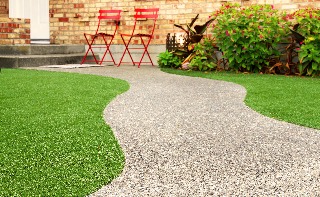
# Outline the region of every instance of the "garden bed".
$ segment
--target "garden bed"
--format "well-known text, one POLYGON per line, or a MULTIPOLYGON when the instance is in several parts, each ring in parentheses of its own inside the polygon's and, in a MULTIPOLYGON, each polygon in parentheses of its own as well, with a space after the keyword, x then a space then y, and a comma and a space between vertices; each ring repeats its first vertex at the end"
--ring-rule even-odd
POLYGON ((195 20, 185 28, 176 25, 184 30, 189 39, 187 39, 183 47, 171 52, 168 51, 160 54, 158 63, 160 67, 171 67, 189 70, 198 70, 202 71, 219 70, 234 70, 240 72, 249 72, 315 76, 320 74, 320 10, 311 8, 303 9, 290 13, 274 9, 272 5, 253 5, 249 7, 240 7, 239 5, 227 3, 219 10, 215 12, 205 25, 213 25, 212 36, 202 39, 194 41, 193 37, 205 37, 197 32, 199 25, 195 25, 192 30, 195 20), (222 55, 216 55, 218 50, 222 55))

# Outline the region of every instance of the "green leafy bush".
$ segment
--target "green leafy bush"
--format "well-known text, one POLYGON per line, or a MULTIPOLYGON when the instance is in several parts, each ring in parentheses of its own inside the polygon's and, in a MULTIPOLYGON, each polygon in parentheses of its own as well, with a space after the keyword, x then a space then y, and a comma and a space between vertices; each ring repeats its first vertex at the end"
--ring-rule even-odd
POLYGON ((299 51, 299 58, 300 62, 299 69, 300 75, 312 75, 312 76, 320 74, 320 9, 304 9, 296 12, 295 14, 296 20, 299 25, 298 32, 305 37, 305 39, 301 46, 301 48, 299 51))
POLYGON ((158 59, 158 63, 159 67, 164 68, 177 68, 181 66, 181 62, 182 62, 180 58, 175 55, 167 50, 166 51, 159 54, 158 59))
POLYGON ((279 12, 270 5, 253 5, 242 9, 238 4, 231 4, 227 3, 218 11, 214 13, 214 17, 217 17, 217 23, 213 31, 215 38, 216 36, 217 45, 223 53, 223 57, 228 60, 230 69, 239 71, 258 72, 263 71, 267 68, 272 67, 269 64, 271 58, 281 55, 277 48, 279 43, 285 38, 288 33, 290 23, 282 18, 279 12))
POLYGON ((191 61, 189 65, 189 67, 193 69, 194 70, 206 71, 215 69, 217 66, 217 57, 215 56, 215 52, 216 48, 214 47, 213 42, 211 39, 205 38, 203 43, 197 43, 194 48, 194 56, 191 61))

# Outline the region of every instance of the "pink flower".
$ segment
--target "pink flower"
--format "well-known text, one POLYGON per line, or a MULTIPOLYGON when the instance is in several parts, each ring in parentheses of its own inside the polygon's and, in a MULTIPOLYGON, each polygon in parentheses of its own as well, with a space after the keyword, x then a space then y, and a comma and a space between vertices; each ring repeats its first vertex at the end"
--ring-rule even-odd
POLYGON ((263 39, 263 35, 259 34, 261 35, 259 35, 260 39, 263 39))
POLYGON ((227 29, 226 31, 226 36, 230 36, 229 32, 228 31, 227 29))
POLYGON ((190 69, 189 66, 189 62, 185 62, 187 63, 182 64, 181 68, 184 70, 186 70, 190 69))
POLYGON ((271 8, 274 9, 274 5, 271 5, 271 8))
POLYGON ((302 49, 300 48, 296 48, 297 51, 302 49))
POLYGON ((302 40, 299 44, 301 45, 305 43, 303 42, 302 40))

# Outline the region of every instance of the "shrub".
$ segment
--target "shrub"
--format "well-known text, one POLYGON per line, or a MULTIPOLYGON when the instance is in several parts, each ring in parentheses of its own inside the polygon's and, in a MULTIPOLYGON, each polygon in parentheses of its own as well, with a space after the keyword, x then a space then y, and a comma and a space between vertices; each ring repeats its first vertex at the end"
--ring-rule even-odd
POLYGON ((295 14, 296 20, 299 25, 298 32, 305 37, 305 39, 301 46, 301 48, 299 51, 299 58, 300 62, 299 69, 300 75, 312 75, 312 76, 320 74, 320 9, 304 9, 296 12, 295 14))
POLYGON ((215 69, 217 66, 217 58, 215 55, 215 50, 216 50, 213 44, 213 41, 208 38, 205 38, 203 43, 197 43, 194 48, 195 54, 194 52, 194 56, 191 61, 189 65, 189 67, 193 69, 194 70, 206 71, 215 69))
POLYGON ((215 38, 216 36, 217 45, 223 53, 223 57, 227 59, 229 63, 229 68, 233 70, 241 71, 258 72, 263 71, 267 68, 273 66, 268 64, 272 58, 281 54, 277 49, 278 45, 288 33, 289 21, 283 20, 278 11, 274 9, 272 5, 253 5, 246 8, 242 8, 237 4, 225 4, 220 10, 214 13, 214 17, 217 17, 217 23, 213 31, 215 38))
POLYGON ((176 56, 172 53, 167 50, 166 51, 159 54, 158 59, 158 63, 159 67, 164 68, 177 68, 181 66, 181 62, 182 62, 180 58, 176 56))

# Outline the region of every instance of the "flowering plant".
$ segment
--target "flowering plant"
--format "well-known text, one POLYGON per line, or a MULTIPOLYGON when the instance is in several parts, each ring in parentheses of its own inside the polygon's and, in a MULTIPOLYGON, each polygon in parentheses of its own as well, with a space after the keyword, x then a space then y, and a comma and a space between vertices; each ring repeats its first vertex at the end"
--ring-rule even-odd
POLYGON ((300 75, 320 75, 320 9, 314 9, 308 8, 310 9, 306 9, 300 10, 295 13, 296 20, 300 26, 297 30, 300 34, 304 36, 305 38, 304 42, 303 42, 299 51, 299 58, 300 62, 299 69, 300 75))
POLYGON ((269 63, 272 57, 281 55, 277 48, 279 44, 288 33, 290 22, 282 18, 279 12, 270 5, 253 5, 242 9, 238 4, 233 4, 227 3, 218 11, 213 14, 217 19, 217 23, 213 31, 214 36, 216 37, 217 45, 223 53, 223 57, 227 59, 229 63, 229 68, 237 71, 260 72, 271 66, 269 63))

